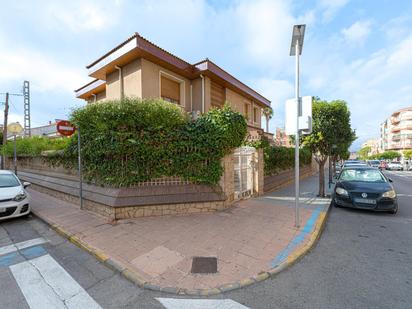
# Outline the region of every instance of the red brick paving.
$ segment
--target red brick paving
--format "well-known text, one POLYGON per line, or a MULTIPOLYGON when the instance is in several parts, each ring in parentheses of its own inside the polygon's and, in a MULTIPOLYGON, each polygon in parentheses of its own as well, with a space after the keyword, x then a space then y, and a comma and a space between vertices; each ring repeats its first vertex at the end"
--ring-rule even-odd
MULTIPOLYGON (((150 217, 122 220, 115 224, 108 223, 107 219, 96 214, 81 210, 77 206, 30 189, 33 211, 45 220, 59 225, 79 237, 84 241, 139 273, 150 283, 164 287, 175 287, 193 289, 211 288, 255 276, 258 272, 271 269, 271 262, 289 243, 299 231, 294 226, 294 207, 283 206, 274 201, 269 202, 256 199, 251 199, 238 202, 230 210, 209 214, 195 214, 179 216, 150 217), (208 275, 190 274, 192 256, 214 256, 218 258, 218 273, 208 275)), ((313 211, 303 207, 300 212, 303 227, 313 211)))

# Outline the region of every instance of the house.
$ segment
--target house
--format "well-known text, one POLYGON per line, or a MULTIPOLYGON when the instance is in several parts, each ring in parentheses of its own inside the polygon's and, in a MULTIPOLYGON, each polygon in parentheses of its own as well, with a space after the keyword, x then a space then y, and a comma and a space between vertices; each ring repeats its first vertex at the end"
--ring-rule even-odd
POLYGON ((287 147, 291 147, 295 146, 291 143, 289 136, 286 134, 284 129, 282 128, 277 127, 276 130, 274 138, 275 145, 280 146, 287 147))
POLYGON ((193 64, 187 62, 159 47, 136 33, 87 66, 89 76, 95 79, 75 91, 76 97, 85 100, 89 103, 94 103, 106 100, 119 99, 126 96, 131 97, 145 98, 158 97, 178 105, 187 112, 195 114, 208 112, 213 106, 219 108, 227 101, 233 109, 243 114, 247 118, 249 136, 254 139, 264 133, 261 127, 262 108, 270 107, 270 101, 257 92, 240 81, 210 60, 206 59, 193 64))

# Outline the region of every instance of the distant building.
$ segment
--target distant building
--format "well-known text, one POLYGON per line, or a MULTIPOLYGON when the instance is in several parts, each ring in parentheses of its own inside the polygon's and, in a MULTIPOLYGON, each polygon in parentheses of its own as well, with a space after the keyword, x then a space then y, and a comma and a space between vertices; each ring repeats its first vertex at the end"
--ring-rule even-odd
MULTIPOLYGON (((57 132, 56 126, 56 122, 54 122, 48 121, 50 122, 46 125, 41 126, 37 127, 32 127, 31 130, 31 136, 41 136, 53 138, 54 137, 58 137, 62 136, 57 132)), ((14 136, 9 133, 7 135, 9 140, 10 139, 14 136)), ((25 136, 23 131, 22 133, 17 135, 17 137, 25 136)))
POLYGON ((379 139, 370 139, 368 140, 362 144, 361 148, 370 147, 370 151, 368 152, 368 156, 374 155, 379 153, 380 151, 379 143, 379 139))
POLYGON ((394 113, 381 124, 380 131, 380 135, 379 146, 380 152, 383 152, 389 150, 401 151, 409 149, 412 149, 412 106, 404 108, 394 112, 394 113))
POLYGON ((275 145, 279 146, 288 147, 293 147, 293 146, 290 141, 289 136, 286 134, 284 129, 282 128, 276 128, 275 136, 274 137, 275 145))

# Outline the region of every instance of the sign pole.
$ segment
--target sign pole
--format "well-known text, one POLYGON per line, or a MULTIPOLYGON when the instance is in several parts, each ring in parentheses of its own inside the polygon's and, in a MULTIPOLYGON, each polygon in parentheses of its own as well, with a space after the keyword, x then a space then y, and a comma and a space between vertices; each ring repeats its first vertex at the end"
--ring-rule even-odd
POLYGON ((295 227, 298 228, 300 227, 299 210, 299 198, 300 194, 299 181, 299 118, 301 111, 300 105, 299 90, 299 59, 300 51, 299 40, 296 40, 296 65, 295 88, 295 97, 297 106, 296 111, 296 121, 295 144, 295 227))
POLYGON ((17 174, 17 161, 16 146, 16 134, 14 134, 14 155, 13 159, 14 163, 14 170, 16 176, 17 174))
POLYGON ((82 174, 81 155, 81 141, 80 126, 77 127, 78 137, 78 163, 79 181, 79 193, 80 205, 80 209, 83 209, 83 197, 82 178, 82 174))

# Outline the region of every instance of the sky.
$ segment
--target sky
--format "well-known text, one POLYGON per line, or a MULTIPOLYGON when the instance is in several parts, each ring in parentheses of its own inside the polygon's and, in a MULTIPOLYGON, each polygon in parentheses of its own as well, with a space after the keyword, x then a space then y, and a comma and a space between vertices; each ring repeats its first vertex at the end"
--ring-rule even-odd
MULTIPOLYGON (((292 25, 303 23, 307 25, 301 61, 301 95, 317 96, 326 100, 342 99, 348 103, 351 112, 352 124, 358 137, 351 149, 357 150, 366 139, 379 137, 379 125, 395 110, 412 105, 412 1, 398 0, 278 0, 230 1, 208 0, 141 1, 125 0, 106 1, 82 0, 60 1, 0 1, 0 92, 20 93, 25 79, 31 82, 31 126, 43 125, 50 121, 67 118, 73 108, 84 105, 83 101, 75 98, 74 90, 91 80, 85 66, 136 32, 163 48, 192 63, 208 58, 272 101, 274 116, 270 123, 270 130, 284 126, 284 107, 286 99, 294 97, 294 58, 289 55, 292 25)), ((10 101, 10 121, 23 121, 23 97, 11 96, 10 101)), ((0 95, 0 102, 4 102, 4 95, 0 95)))

